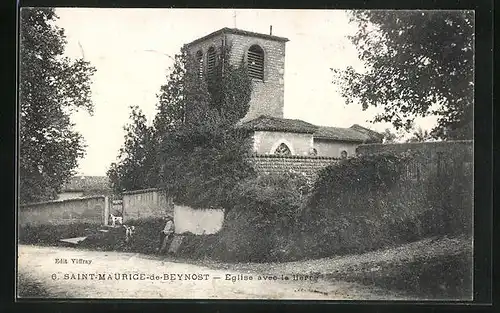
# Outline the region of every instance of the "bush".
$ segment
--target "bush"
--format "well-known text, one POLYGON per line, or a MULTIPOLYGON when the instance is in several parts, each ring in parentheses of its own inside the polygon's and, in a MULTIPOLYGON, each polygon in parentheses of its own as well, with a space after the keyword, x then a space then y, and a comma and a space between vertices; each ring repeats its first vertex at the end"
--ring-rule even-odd
POLYGON ((77 246, 108 251, 126 251, 149 254, 154 253, 159 244, 159 233, 164 226, 164 222, 159 218, 147 218, 127 221, 127 225, 135 227, 135 232, 130 242, 125 243, 125 228, 121 227, 115 228, 107 228, 108 232, 99 232, 102 225, 98 224, 84 223, 75 223, 67 225, 42 225, 32 226, 28 225, 19 229, 19 242, 26 244, 49 245, 67 245, 59 239, 86 236, 88 237, 77 246))
POLYGON ((161 218, 146 218, 142 219, 132 219, 127 221, 127 226, 135 226, 135 231, 130 241, 125 243, 125 228, 121 227, 117 228, 110 228, 107 233, 98 232, 91 235, 86 240, 82 242, 81 246, 104 250, 109 250, 124 251, 148 254, 154 253, 157 247, 159 247, 159 234, 165 225, 161 218))
POLYGON ((25 244, 50 245, 61 245, 60 239, 68 238, 81 237, 96 232, 101 225, 97 223, 73 223, 66 225, 32 225, 28 224, 18 228, 18 238, 20 243, 25 244))
POLYGON ((292 173, 282 176, 270 175, 248 178, 242 181, 233 188, 228 197, 231 209, 226 211, 225 221, 223 227, 217 234, 208 236, 200 236, 190 235, 186 236, 180 249, 179 254, 190 257, 211 257, 222 261, 233 262, 258 262, 275 261, 289 259, 298 253, 295 248, 295 239, 297 232, 300 228, 300 218, 305 202, 310 183, 305 177, 292 173))
POLYGON ((428 171, 429 160, 420 154, 406 152, 401 154, 388 154, 366 155, 344 160, 337 164, 329 166, 321 172, 313 190, 304 218, 307 231, 320 239, 307 244, 312 255, 319 256, 350 252, 362 252, 387 246, 409 242, 436 235, 471 233, 472 218, 472 177, 461 173, 459 162, 449 162, 456 167, 443 170, 439 176, 430 171, 415 181, 408 177, 406 170, 412 166, 428 171))

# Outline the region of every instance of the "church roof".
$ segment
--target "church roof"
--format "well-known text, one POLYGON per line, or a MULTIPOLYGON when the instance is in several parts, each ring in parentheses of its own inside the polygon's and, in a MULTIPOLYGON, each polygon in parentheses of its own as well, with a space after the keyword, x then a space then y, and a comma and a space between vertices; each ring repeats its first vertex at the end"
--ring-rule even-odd
POLYGON ((314 139, 339 141, 360 142, 370 143, 377 142, 381 142, 382 135, 374 131, 356 124, 348 128, 319 126, 297 119, 291 119, 279 118, 263 115, 253 119, 242 123, 239 127, 254 131, 275 131, 312 134, 314 139))
POLYGON ((341 141, 364 142, 368 142, 373 139, 368 135, 351 128, 329 127, 318 127, 318 130, 314 134, 314 138, 317 139, 336 140, 341 141))
POLYGON ((262 115, 256 118, 242 123, 240 127, 250 130, 257 131, 277 131, 299 133, 306 133, 313 134, 317 130, 317 126, 298 119, 289 119, 279 118, 268 116, 262 115))
POLYGON ((286 42, 290 40, 288 38, 271 35, 253 32, 248 31, 235 28, 229 28, 225 27, 200 38, 197 39, 185 45, 189 46, 205 40, 212 37, 223 34, 234 34, 253 37, 257 37, 270 40, 286 42))
POLYGON ((350 128, 365 134, 372 138, 374 142, 382 142, 384 135, 382 134, 365 127, 361 126, 357 124, 355 124, 350 127, 350 128))

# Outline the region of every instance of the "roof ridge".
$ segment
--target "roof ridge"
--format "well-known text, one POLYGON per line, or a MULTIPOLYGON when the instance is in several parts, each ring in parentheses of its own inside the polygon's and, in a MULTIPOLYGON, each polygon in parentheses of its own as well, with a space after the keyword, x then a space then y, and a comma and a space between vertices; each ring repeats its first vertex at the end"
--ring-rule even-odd
POLYGON ((219 29, 208 34, 198 38, 186 44, 185 45, 185 46, 189 46, 199 42, 207 39, 211 37, 230 32, 230 33, 251 36, 265 38, 272 40, 278 41, 282 41, 286 42, 290 40, 289 39, 285 37, 281 37, 279 36, 256 32, 235 28, 224 27, 220 29, 219 29))

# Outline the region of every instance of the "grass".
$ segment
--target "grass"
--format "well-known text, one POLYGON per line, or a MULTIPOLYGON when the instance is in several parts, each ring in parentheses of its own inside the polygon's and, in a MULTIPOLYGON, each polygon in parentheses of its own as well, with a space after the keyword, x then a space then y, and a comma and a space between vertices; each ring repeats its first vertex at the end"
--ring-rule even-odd
POLYGON ((458 249, 454 251, 444 251, 437 253, 432 251, 419 255, 417 250, 411 257, 400 260, 395 259, 387 261, 366 263, 350 270, 326 274, 326 278, 332 280, 341 280, 377 286, 389 290, 397 290, 423 298, 431 300, 472 300, 472 251, 467 246, 467 241, 461 241, 458 249))
POLYGON ((17 290, 17 294, 19 298, 48 298, 52 296, 41 283, 34 280, 30 278, 25 275, 18 273, 17 290))

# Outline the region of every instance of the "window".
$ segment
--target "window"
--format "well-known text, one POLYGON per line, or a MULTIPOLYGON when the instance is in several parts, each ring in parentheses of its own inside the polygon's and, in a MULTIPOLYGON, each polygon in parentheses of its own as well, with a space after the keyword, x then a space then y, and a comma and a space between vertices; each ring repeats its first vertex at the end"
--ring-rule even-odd
POLYGON ((281 143, 276 149, 274 153, 276 155, 291 155, 291 151, 287 145, 283 143, 281 143))
POLYGON ((264 79, 264 52, 260 46, 256 45, 252 45, 249 49, 247 53, 247 63, 249 74, 251 78, 262 80, 264 79))
POLYGON ((342 150, 341 153, 341 157, 342 159, 346 159, 348 155, 346 150, 342 150))
POLYGON ((198 70, 199 78, 202 78, 203 74, 203 54, 201 50, 198 50, 196 54, 196 61, 198 65, 198 70))
POLYGON ((212 76, 213 75, 215 71, 216 61, 216 52, 214 47, 210 47, 207 53, 207 74, 208 76, 212 76))

